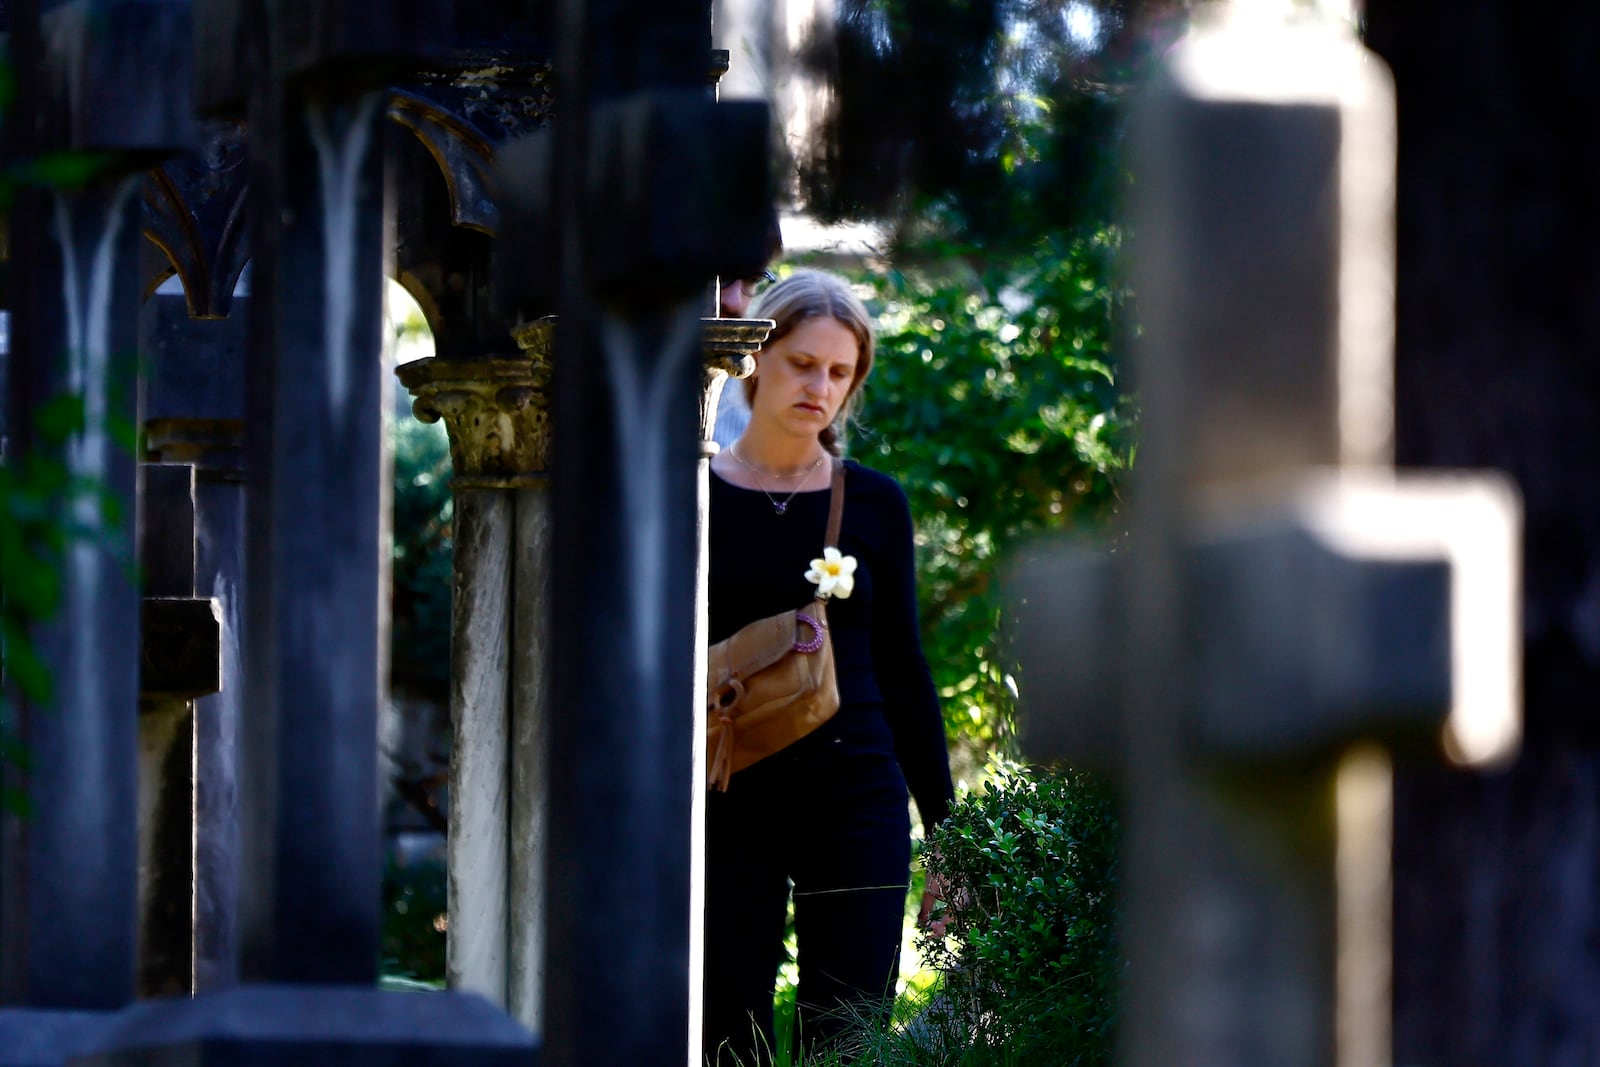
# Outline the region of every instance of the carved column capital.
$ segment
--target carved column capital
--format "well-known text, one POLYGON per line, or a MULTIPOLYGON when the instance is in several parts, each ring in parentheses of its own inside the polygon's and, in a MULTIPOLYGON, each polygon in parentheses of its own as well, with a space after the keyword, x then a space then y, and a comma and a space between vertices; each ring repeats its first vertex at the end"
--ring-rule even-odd
POLYGON ((722 391, 728 379, 743 379, 753 372, 755 365, 754 356, 776 324, 772 320, 760 319, 707 318, 702 320, 702 383, 700 413, 700 429, 703 455, 710 458, 719 450, 711 436, 722 391))
POLYGON ((456 488, 510 488, 543 487, 548 484, 548 452, 550 436, 548 346, 533 348, 523 345, 526 358, 495 358, 479 360, 446 360, 428 357, 396 367, 396 375, 413 397, 413 414, 424 423, 446 422, 456 488))

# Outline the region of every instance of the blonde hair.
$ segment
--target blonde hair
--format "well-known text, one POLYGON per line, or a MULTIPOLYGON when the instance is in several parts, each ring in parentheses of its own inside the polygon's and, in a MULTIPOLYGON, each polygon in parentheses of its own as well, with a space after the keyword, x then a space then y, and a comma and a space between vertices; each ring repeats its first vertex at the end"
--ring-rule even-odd
MULTIPOLYGON (((835 421, 819 434, 819 441, 830 454, 841 455, 839 424, 852 417, 859 403, 860 387, 872 368, 874 353, 874 338, 870 317, 862 302, 841 278, 820 271, 805 269, 796 271, 756 297, 748 313, 751 318, 772 319, 776 325, 764 343, 768 346, 781 339, 807 319, 827 317, 845 327, 857 341, 858 357, 849 391, 835 421)), ((758 386, 757 378, 745 379, 744 386, 747 400, 753 402, 758 386)))

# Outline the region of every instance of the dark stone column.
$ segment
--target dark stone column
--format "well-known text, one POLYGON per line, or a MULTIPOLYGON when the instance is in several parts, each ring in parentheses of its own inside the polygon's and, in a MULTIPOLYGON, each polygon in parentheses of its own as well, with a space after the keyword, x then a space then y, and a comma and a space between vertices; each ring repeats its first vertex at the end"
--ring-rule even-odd
MULTIPOLYGON (((18 448, 46 452, 120 501, 121 513, 99 537, 75 539, 62 558, 61 608, 31 634, 36 650, 53 672, 53 699, 23 708, 22 735, 31 757, 26 782, 31 809, 21 826, 22 854, 4 875, 22 881, 12 896, 23 923, 6 945, 6 1000, 42 1007, 112 1009, 133 998, 135 867, 135 718, 138 699, 138 593, 130 574, 136 465, 132 450, 112 437, 115 427, 133 425, 137 241, 137 179, 124 177, 70 193, 50 193, 31 204, 28 218, 13 216, 18 226, 33 229, 29 276, 16 288, 13 433, 18 448), (79 396, 86 426, 59 446, 47 439, 34 421, 51 397, 79 396)), ((60 520, 102 525, 96 501, 80 498, 60 520)))
MULTIPOLYGON (((138 699, 140 604, 132 574, 136 461, 130 444, 137 396, 135 366, 139 250, 137 172, 194 137, 187 115, 189 6, 176 0, 109 0, 93 5, 22 1, 10 9, 10 57, 19 91, 6 146, 14 160, 49 152, 80 166, 82 182, 27 194, 11 209, 9 302, 13 313, 9 431, 13 457, 32 451, 58 461, 117 504, 107 512, 95 494, 74 495, 57 518, 65 525, 89 525, 98 532, 71 540, 61 560, 61 598, 57 614, 29 635, 53 678, 52 694, 26 693, 19 726, 31 760, 21 783, 31 803, 25 818, 7 820, 1 881, 0 1000, 34 1009, 109 1010, 130 1001, 134 988, 136 881, 136 714, 138 699), (64 395, 82 407, 82 425, 63 436, 50 426, 51 401, 64 395), (143 64, 163 71, 162 93, 143 92, 149 85, 143 64)), ((29 1046, 47 1060, 93 1030, 82 1018, 60 1028, 34 1011, 0 1011, 0 1051, 29 1046), (54 1051, 38 1035, 60 1035, 54 1051)))
POLYGON ((246 382, 245 709, 240 735, 240 985, 194 997, 151 1002, 126 1011, 81 1065, 176 1064, 524 1065, 532 1059, 532 1036, 480 999, 456 994, 406 996, 376 991, 380 873, 376 727, 385 664, 381 617, 385 505, 381 299, 386 267, 382 140, 383 84, 400 59, 444 38, 443 4, 372 5, 341 0, 294 0, 264 5, 242 0, 207 0, 197 5, 206 75, 202 103, 224 105, 248 92, 254 229, 249 353, 246 382))
POLYGON ((280 153, 257 171, 270 182, 259 208, 276 223, 259 228, 253 282, 254 336, 249 358, 247 577, 246 715, 240 785, 247 795, 276 801, 244 806, 242 970, 252 980, 370 983, 377 977, 379 870, 375 744, 381 673, 378 619, 382 484, 380 317, 383 256, 381 94, 305 99, 284 94, 271 118, 282 126, 262 138, 280 153))
POLYGON ((711 277, 760 263, 768 216, 763 113, 717 107, 706 96, 709 12, 693 0, 647 5, 602 2, 564 5, 556 64, 560 113, 552 137, 511 147, 501 155, 502 188, 508 190, 500 243, 502 296, 530 316, 559 306, 554 368, 555 416, 563 430, 553 457, 551 692, 547 926, 546 1052, 552 1063, 677 1064, 696 1060, 699 977, 695 970, 693 895, 696 742, 703 737, 696 672, 696 513, 701 385, 701 318, 711 277))

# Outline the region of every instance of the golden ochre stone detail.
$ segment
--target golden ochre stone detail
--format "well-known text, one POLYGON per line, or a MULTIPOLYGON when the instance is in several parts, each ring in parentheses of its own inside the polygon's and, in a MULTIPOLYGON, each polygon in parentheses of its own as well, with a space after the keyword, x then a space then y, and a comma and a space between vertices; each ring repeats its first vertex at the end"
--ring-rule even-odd
MULTIPOLYGON (((424 423, 446 422, 454 473, 455 487, 509 488, 546 485, 551 425, 549 386, 555 335, 555 316, 517 325, 511 332, 524 358, 472 360, 421 359, 399 366, 395 373, 413 397, 413 414, 424 423)), ((703 320, 701 421, 703 438, 708 436, 721 386, 730 378, 744 378, 754 367, 753 355, 774 325, 770 320, 708 318, 703 320)))
POLYGON ((541 354, 530 352, 528 358, 473 360, 422 359, 398 366, 396 374, 413 397, 413 414, 424 423, 444 421, 448 434, 456 487, 510 488, 546 485, 551 427, 549 412, 549 362, 541 354))

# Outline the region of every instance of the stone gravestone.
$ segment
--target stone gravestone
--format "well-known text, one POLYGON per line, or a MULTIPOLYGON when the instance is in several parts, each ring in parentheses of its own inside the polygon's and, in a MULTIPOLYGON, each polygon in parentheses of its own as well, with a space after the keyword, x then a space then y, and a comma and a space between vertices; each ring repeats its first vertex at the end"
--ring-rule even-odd
POLYGON ((196 544, 195 470, 191 465, 148 463, 141 466, 139 553, 144 591, 140 667, 138 805, 139 876, 138 992, 142 995, 185 994, 194 988, 194 908, 197 868, 195 698, 217 693, 222 683, 221 619, 213 599, 194 597, 196 544))
POLYGON ((98 526, 96 535, 75 539, 63 554, 59 611, 29 635, 53 676, 53 697, 22 706, 20 731, 31 758, 20 785, 31 802, 26 817, 6 816, 0 853, 0 1062, 56 1063, 95 1029, 86 1017, 49 1013, 117 1010, 134 997, 137 854, 135 821, 140 599, 134 578, 136 459, 126 437, 135 419, 140 171, 194 140, 189 104, 189 5, 181 0, 99 0, 72 4, 43 0, 10 10, 8 53, 18 92, 6 131, 11 162, 48 154, 83 163, 98 158, 80 184, 23 192, 10 212, 8 298, 12 315, 7 430, 13 455, 37 449, 121 504, 118 514, 104 515, 92 493, 75 501, 61 522, 98 526), (83 426, 58 444, 39 424, 51 401, 65 396, 82 405, 83 426), (151 69, 162 71, 162 93, 147 93, 151 69))
MULTIPOLYGON (((146 244, 145 303, 140 313, 140 351, 145 373, 141 415, 146 461, 146 500, 150 495, 149 472, 176 463, 193 470, 186 575, 173 574, 166 587, 216 601, 221 635, 216 689, 195 699, 183 737, 187 760, 172 759, 173 780, 181 769, 189 783, 190 856, 184 867, 182 989, 200 991, 231 985, 238 978, 238 735, 243 703, 239 632, 243 617, 244 523, 243 415, 249 284, 241 279, 249 256, 245 138, 240 122, 225 119, 203 122, 199 145, 151 170, 145 177, 143 223, 146 244)), ((153 974, 141 962, 141 993, 173 992, 179 971, 174 944, 166 972, 153 974)), ((169 544, 176 548, 183 533, 171 531, 169 544)), ((152 546, 147 522, 144 547, 152 546)))
POLYGON ((1175 50, 1140 114, 1137 287, 1148 332, 1138 353, 1143 435, 1130 508, 1129 548, 1106 560, 1083 550, 1044 556, 1021 569, 1018 628, 1027 754, 1105 766, 1124 788, 1127 984, 1121 1054, 1127 1064, 1388 1064, 1389 749, 1421 749, 1441 737, 1456 758, 1494 759, 1515 742, 1515 502, 1504 484, 1482 479, 1399 481, 1389 468, 1392 104, 1380 66, 1336 28, 1237 18, 1200 29, 1175 50))
MULTIPOLYGON (((189 466, 194 473, 190 590, 216 601, 221 619, 221 671, 219 691, 196 700, 191 733, 194 778, 193 813, 192 981, 196 992, 231 985, 238 977, 237 930, 239 846, 238 831, 238 740, 244 703, 240 640, 243 615, 245 507, 243 457, 244 362, 247 338, 248 298, 230 289, 223 308, 200 284, 211 272, 195 272, 196 306, 209 315, 192 315, 189 295, 158 291, 148 298, 141 316, 141 349, 147 370, 144 418, 146 452, 152 459, 189 466)), ((216 231, 204 211, 190 210, 191 197, 178 197, 179 188, 192 193, 201 183, 163 182, 173 193, 167 210, 184 212, 192 219, 185 233, 212 235, 216 231)), ((235 158, 243 145, 229 143, 235 158)))

